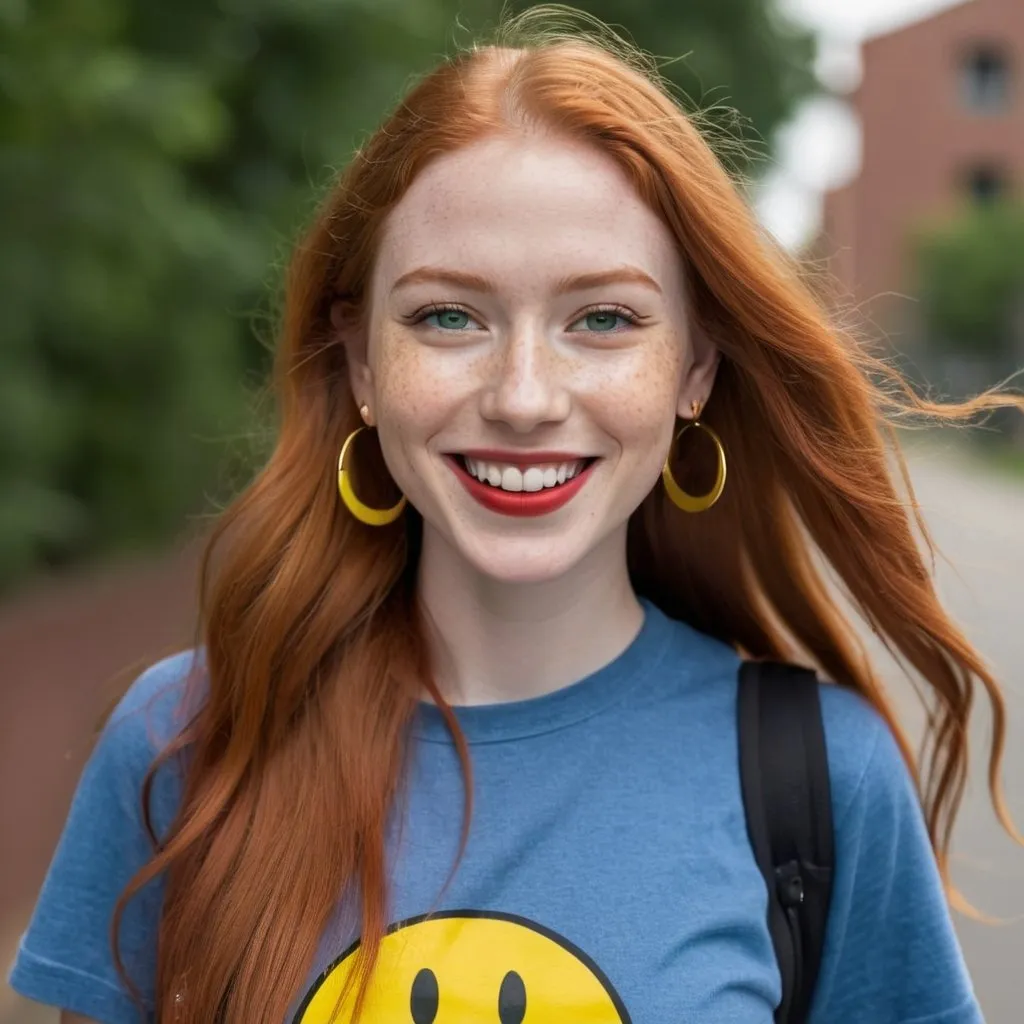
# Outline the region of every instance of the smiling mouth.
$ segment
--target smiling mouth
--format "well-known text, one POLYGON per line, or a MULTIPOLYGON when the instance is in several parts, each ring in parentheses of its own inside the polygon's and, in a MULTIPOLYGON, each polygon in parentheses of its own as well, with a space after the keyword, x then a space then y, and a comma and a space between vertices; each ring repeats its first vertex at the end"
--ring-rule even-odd
POLYGON ((480 459, 458 454, 448 454, 445 459, 468 492, 479 504, 499 514, 515 516, 535 516, 548 514, 568 503, 581 489, 589 478, 591 469, 599 460, 595 458, 585 458, 562 462, 539 462, 535 464, 514 464, 480 459))

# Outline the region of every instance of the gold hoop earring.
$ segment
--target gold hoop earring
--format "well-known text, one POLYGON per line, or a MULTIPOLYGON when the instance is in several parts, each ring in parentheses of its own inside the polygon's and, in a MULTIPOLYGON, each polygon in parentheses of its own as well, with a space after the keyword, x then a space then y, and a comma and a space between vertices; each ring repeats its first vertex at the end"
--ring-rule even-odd
POLYGON ((698 410, 695 410, 695 419, 684 426, 675 437, 662 470, 662 482, 669 499, 684 512, 697 513, 711 508, 719 499, 725 488, 727 464, 724 447, 717 433, 711 428, 699 421, 698 410), (715 483, 707 494, 699 496, 690 495, 679 486, 672 474, 671 467, 672 450, 685 432, 692 428, 701 429, 710 436, 717 448, 717 471, 715 483))
POLYGON ((357 435, 368 428, 360 426, 347 437, 342 447, 338 461, 338 487, 341 500, 355 519, 369 526, 384 526, 393 522, 402 514, 407 502, 404 496, 392 507, 385 509, 373 508, 363 503, 356 495, 352 486, 350 475, 344 468, 345 458, 351 443, 357 435))

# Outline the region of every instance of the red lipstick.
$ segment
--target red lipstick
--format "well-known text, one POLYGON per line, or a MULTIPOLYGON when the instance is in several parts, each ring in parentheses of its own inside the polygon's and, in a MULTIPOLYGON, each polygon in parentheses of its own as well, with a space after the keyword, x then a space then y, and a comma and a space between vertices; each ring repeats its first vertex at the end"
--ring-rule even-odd
MULTIPOLYGON (((549 514, 567 504, 580 490, 586 482, 596 460, 590 462, 573 478, 560 485, 531 492, 511 492, 482 482, 470 474, 459 457, 447 456, 446 460, 459 480, 473 498, 484 507, 497 513, 510 516, 531 517, 549 514)), ((500 460, 506 464, 525 465, 534 465, 549 461, 568 462, 562 454, 556 459, 548 460, 539 458, 543 453, 531 453, 528 460, 508 459, 507 455, 500 460)), ((476 452, 469 457, 481 457, 476 452)))

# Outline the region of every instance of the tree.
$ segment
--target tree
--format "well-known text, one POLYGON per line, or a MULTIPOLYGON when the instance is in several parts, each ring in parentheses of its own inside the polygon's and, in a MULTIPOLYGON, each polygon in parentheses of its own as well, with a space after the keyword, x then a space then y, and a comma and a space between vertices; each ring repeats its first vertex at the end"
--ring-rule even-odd
POLYGON ((797 103, 816 87, 811 69, 814 53, 813 37, 784 19, 773 0, 637 0, 590 0, 585 9, 608 23, 626 27, 629 37, 649 52, 667 60, 662 72, 685 94, 687 108, 707 112, 725 146, 721 155, 738 170, 748 171, 767 150, 774 130, 789 114, 797 103), (731 144, 739 131, 745 152, 731 144))
MULTIPOLYGON (((0 587, 30 570, 165 537, 205 505, 224 459, 224 439, 250 430, 249 392, 263 380, 268 358, 253 325, 268 321, 268 289, 291 236, 331 169, 343 165, 362 132, 372 127, 409 78, 460 38, 455 22, 475 28, 495 21, 499 0, 417 0, 412 4, 365 0, 183 0, 51 0, 0 6, 0 296, 5 314, 0 359, 0 587)), ((728 103, 749 119, 748 137, 766 137, 810 85, 810 40, 782 24, 764 0, 595 0, 588 9, 604 19, 627 24, 637 42, 661 55, 692 54, 664 69, 699 105, 728 103)))
POLYGON ((950 219, 922 227, 914 240, 920 303, 929 344, 940 352, 988 359, 1000 374, 1015 361, 1020 326, 1019 315, 1024 297, 1024 206, 999 203, 972 207, 950 219))

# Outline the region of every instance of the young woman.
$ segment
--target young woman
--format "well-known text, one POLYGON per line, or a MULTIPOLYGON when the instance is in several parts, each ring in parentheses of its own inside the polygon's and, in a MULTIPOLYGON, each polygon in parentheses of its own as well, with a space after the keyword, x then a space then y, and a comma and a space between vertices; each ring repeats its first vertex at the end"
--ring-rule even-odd
POLYGON ((747 206, 697 130, 634 53, 622 57, 581 38, 557 37, 476 48, 445 63, 419 83, 346 169, 293 260, 279 353, 280 436, 272 459, 220 523, 203 574, 202 645, 153 667, 135 683, 108 724, 86 770, 11 980, 18 991, 65 1009, 65 1021, 304 1024, 360 1018, 372 1024, 478 1022, 768 1023, 780 999, 780 974, 765 921, 766 889, 746 831, 737 754, 737 675, 742 658, 803 660, 820 671, 835 840, 835 882, 812 1018, 818 1024, 972 1024, 982 1019, 951 926, 943 884, 949 838, 965 778, 967 717, 980 687, 996 709, 991 762, 996 779, 1005 727, 997 684, 942 609, 887 464, 886 417, 905 409, 958 419, 1008 398, 941 410, 878 383, 900 381, 835 330, 793 268, 761 235, 747 206), (832 566, 865 622, 909 665, 931 695, 930 755, 920 780, 876 674, 825 584, 819 555, 832 566))

